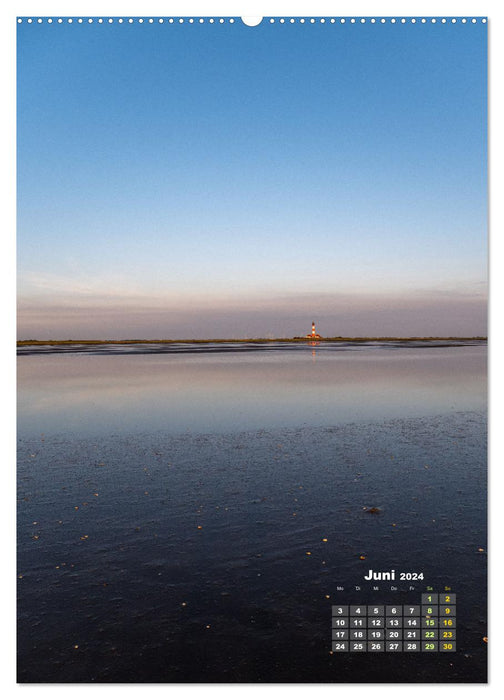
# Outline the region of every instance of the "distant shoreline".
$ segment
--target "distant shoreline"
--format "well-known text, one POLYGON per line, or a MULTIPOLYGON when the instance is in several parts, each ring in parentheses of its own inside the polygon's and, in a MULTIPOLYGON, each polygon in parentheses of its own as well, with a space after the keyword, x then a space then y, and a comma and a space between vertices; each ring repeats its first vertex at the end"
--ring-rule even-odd
POLYGON ((98 340, 75 340, 71 339, 65 340, 17 340, 17 347, 45 345, 57 346, 62 345, 124 345, 147 344, 203 344, 234 343, 240 344, 249 343, 261 344, 272 343, 299 343, 314 342, 318 343, 331 342, 359 343, 376 342, 408 342, 459 341, 463 342, 470 341, 487 341, 487 336, 459 337, 455 336, 443 337, 403 337, 382 336, 378 337, 326 337, 313 339, 309 337, 277 338, 222 339, 146 339, 98 340))

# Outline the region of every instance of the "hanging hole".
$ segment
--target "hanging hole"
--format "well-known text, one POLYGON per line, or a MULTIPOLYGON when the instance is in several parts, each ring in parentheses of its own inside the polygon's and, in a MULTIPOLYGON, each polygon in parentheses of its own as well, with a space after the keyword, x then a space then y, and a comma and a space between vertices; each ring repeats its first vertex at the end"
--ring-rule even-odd
POLYGON ((246 25, 250 27, 254 27, 259 25, 262 21, 263 17, 241 17, 243 23, 246 25))

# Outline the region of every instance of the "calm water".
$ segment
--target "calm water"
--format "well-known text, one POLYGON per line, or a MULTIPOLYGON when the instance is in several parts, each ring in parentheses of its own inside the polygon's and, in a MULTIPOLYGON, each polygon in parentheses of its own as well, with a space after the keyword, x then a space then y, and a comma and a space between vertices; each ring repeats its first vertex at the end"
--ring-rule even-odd
MULTIPOLYGON (((177 352, 116 348, 94 352, 38 352, 19 357, 18 565, 19 569, 19 681, 29 682, 483 682, 486 669, 486 348, 479 344, 463 347, 312 347, 247 349, 186 347, 177 352), (425 582, 439 589, 448 584, 459 594, 456 654, 331 654, 331 604, 355 601, 354 589, 369 569, 393 569, 425 572, 425 582), (377 515, 363 509, 378 506, 377 515)), ((363 590, 364 602, 411 602, 411 593, 401 584, 397 592, 363 590)))
POLYGON ((100 434, 152 430, 162 430, 169 433, 245 430, 276 427, 325 426, 337 422, 391 417, 432 415, 457 410, 484 410, 486 399, 486 348, 482 346, 415 348, 370 346, 355 348, 297 346, 293 348, 260 346, 252 351, 213 345, 206 352, 198 345, 174 351, 160 345, 161 353, 143 352, 137 347, 83 349, 82 353, 49 353, 43 350, 18 359, 18 410, 20 434, 57 433, 100 434))

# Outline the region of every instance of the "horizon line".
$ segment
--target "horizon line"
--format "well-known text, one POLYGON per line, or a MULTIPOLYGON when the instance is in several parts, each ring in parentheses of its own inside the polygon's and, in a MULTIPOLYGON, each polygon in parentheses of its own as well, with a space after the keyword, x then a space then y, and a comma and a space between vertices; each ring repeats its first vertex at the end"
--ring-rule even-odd
POLYGON ((328 341, 332 342, 351 341, 355 342, 372 341, 414 341, 453 340, 488 340, 488 336, 352 336, 333 336, 313 338, 311 335, 303 336, 268 338, 261 337, 247 338, 172 339, 166 338, 146 339, 134 338, 112 339, 31 339, 17 340, 15 345, 44 344, 129 344, 152 343, 217 343, 290 342, 321 342, 328 341))

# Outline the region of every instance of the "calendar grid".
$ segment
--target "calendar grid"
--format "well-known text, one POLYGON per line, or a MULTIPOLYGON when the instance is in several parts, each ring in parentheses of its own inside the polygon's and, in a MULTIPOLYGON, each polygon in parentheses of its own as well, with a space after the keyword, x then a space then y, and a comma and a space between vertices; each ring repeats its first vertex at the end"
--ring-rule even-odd
POLYGON ((332 652, 456 652, 456 593, 422 593, 419 604, 400 604, 368 605, 364 604, 332 606, 332 652))

